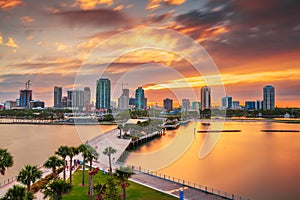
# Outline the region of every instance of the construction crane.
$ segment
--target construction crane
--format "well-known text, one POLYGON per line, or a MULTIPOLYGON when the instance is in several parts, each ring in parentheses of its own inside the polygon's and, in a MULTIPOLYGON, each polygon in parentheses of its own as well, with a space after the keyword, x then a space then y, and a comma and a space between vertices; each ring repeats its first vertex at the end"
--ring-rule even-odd
POLYGON ((30 89, 31 81, 31 80, 26 81, 28 82, 15 82, 21 84, 25 84, 25 89, 28 90, 30 89))
POLYGON ((118 84, 121 85, 122 85, 122 89, 123 91, 123 86, 126 85, 128 85, 128 83, 122 83, 124 82, 118 84))
POLYGON ((120 83, 113 83, 111 84, 117 85, 121 85, 122 86, 122 90, 123 90, 123 86, 126 85, 128 85, 128 83, 122 83, 124 82, 120 83))

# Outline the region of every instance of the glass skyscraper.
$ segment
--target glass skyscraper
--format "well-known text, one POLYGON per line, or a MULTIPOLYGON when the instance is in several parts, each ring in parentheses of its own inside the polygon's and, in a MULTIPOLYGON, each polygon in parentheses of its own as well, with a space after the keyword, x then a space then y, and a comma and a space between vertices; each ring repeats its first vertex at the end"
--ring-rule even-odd
POLYGON ((20 90, 19 106, 21 107, 25 107, 28 108, 29 106, 30 101, 32 101, 32 90, 28 90, 26 89, 24 90, 20 90))
POLYGON ((111 84, 109 79, 107 78, 99 78, 101 79, 97 80, 96 87, 96 109, 110 109, 111 95, 111 84))
POLYGON ((275 88, 273 86, 269 85, 263 88, 263 109, 266 110, 274 110, 275 106, 275 88))
POLYGON ((59 87, 55 86, 54 89, 54 108, 61 108, 62 106, 62 87, 59 87))
POLYGON ((202 87, 201 90, 201 109, 202 111, 206 109, 210 109, 211 107, 211 89, 209 87, 205 86, 206 87, 202 87))
POLYGON ((146 101, 144 93, 144 89, 143 91, 142 87, 138 87, 138 89, 136 89, 135 100, 135 105, 137 110, 141 110, 146 108, 146 101))

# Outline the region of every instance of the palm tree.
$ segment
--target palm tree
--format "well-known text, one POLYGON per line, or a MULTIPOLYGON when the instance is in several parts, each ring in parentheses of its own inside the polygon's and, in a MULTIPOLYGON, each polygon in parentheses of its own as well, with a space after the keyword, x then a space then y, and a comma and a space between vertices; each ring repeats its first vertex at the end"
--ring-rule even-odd
POLYGON ((32 182, 33 184, 36 180, 41 178, 42 176, 42 171, 40 171, 37 167, 37 166, 26 165, 19 173, 18 177, 17 175, 17 180, 25 185, 27 185, 27 192, 30 192, 30 188, 32 182))
MULTIPOLYGON (((92 164, 93 160, 97 160, 99 155, 95 149, 91 146, 90 145, 86 145, 86 149, 87 151, 85 153, 86 160, 90 163, 90 171, 92 171, 92 164)), ((92 199, 93 195, 93 173, 89 173, 89 191, 88 193, 91 197, 92 199)))
POLYGON ((0 148, 0 173, 3 175, 5 175, 5 172, 8 167, 12 167, 13 165, 13 159, 12 155, 8 152, 7 153, 7 149, 4 149, 0 148))
POLYGON ((97 183, 94 187, 94 189, 97 195, 96 196, 96 200, 104 200, 104 196, 106 192, 107 186, 108 185, 104 184, 103 185, 99 183, 97 183))
POLYGON ((111 158, 111 154, 117 153, 116 152, 116 150, 112 147, 107 147, 107 149, 106 147, 103 153, 103 154, 108 156, 109 160, 110 174, 111 178, 112 176, 112 167, 111 158))
POLYGON ((52 200, 62 200, 62 195, 69 192, 72 188, 72 185, 70 183, 66 183, 65 181, 59 179, 51 182, 46 186, 43 188, 44 198, 44 199, 49 198, 52 200))
POLYGON ((130 176, 134 174, 131 168, 129 167, 121 167, 118 169, 116 169, 116 175, 119 179, 121 183, 121 185, 123 192, 123 200, 126 200, 126 187, 129 185, 128 180, 130 177, 130 176))
MULTIPOLYGON (((60 146, 56 152, 54 153, 57 155, 61 156, 64 161, 64 163, 67 163, 66 162, 66 158, 68 154, 68 146, 60 146)), ((65 164, 63 166, 63 178, 65 182, 66 178, 66 171, 65 167, 66 169, 66 164, 65 164)))
POLYGON ((61 159, 59 159, 59 158, 55 156, 51 156, 44 164, 44 167, 52 169, 54 179, 58 178, 57 177, 57 175, 56 171, 57 167, 64 166, 65 162, 61 159))
POLYGON ((26 188, 22 186, 18 185, 14 185, 13 187, 9 189, 5 195, 1 200, 11 200, 15 199, 20 200, 33 200, 34 198, 33 193, 31 192, 26 192, 26 188))
POLYGON ((85 179, 84 181, 85 175, 85 169, 86 157, 85 157, 87 150, 86 145, 88 144, 81 144, 78 148, 78 150, 81 154, 82 153, 83 158, 82 173, 82 186, 86 185, 85 184, 85 179))
POLYGON ((73 157, 78 154, 78 149, 75 147, 68 147, 68 155, 70 159, 70 184, 72 184, 72 165, 73 157))

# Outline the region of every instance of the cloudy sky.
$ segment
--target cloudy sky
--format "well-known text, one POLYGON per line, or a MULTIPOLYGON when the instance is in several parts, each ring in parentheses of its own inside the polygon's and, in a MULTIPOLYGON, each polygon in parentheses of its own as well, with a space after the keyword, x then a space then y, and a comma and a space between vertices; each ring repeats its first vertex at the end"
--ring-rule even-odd
POLYGON ((280 107, 300 106, 300 13, 300 2, 296 0, 253 0, 249 1, 239 0, 107 0, 0 0, 0 102, 18 99, 18 91, 25 87, 20 83, 31 79, 34 99, 45 100, 47 106, 53 106, 53 86, 62 86, 65 92, 74 88, 91 87, 94 96, 96 80, 104 76, 112 80, 113 99, 117 99, 121 92, 121 82, 133 93, 136 86, 144 86, 148 102, 161 102, 163 98, 170 97, 176 99, 189 98, 193 101, 199 99, 199 91, 202 86, 208 85, 212 88, 213 104, 218 105, 222 96, 226 94, 240 101, 262 99, 262 88, 266 85, 273 85, 276 89, 276 105, 280 107))

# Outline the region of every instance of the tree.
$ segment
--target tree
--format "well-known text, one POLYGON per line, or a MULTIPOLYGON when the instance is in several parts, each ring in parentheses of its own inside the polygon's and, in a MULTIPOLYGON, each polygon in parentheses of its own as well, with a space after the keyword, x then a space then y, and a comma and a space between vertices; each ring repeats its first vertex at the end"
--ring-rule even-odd
POLYGON ((68 146, 60 146, 56 152, 54 153, 57 155, 61 156, 64 161, 63 170, 63 178, 65 182, 66 179, 66 171, 65 167, 66 169, 66 163, 65 165, 66 161, 66 157, 68 156, 68 146))
POLYGON ((8 152, 7 153, 7 149, 4 149, 0 148, 0 173, 3 175, 5 175, 5 172, 8 167, 12 167, 13 165, 13 159, 12 155, 8 152))
POLYGON ((107 189, 106 196, 105 194, 106 199, 117 200, 121 199, 119 194, 117 190, 117 185, 112 177, 109 177, 106 181, 107 189))
POLYGON ((52 169, 54 179, 58 178, 57 177, 57 172, 56 174, 57 167, 64 166, 65 164, 65 162, 61 159, 59 159, 59 158, 55 156, 51 156, 44 164, 44 167, 52 169))
MULTIPOLYGON (((93 160, 97 160, 99 155, 95 149, 91 146, 87 144, 86 145, 86 149, 87 151, 85 153, 85 157, 89 163, 90 165, 90 171, 92 171, 92 164, 93 160)), ((89 190, 88 194, 92 197, 93 197, 93 175, 94 175, 93 173, 89 173, 89 190)))
POLYGON ((71 183, 67 183, 64 181, 59 179, 51 182, 46 186, 44 186, 43 191, 44 195, 44 199, 49 198, 52 200, 62 200, 62 195, 69 192, 72 188, 72 187, 71 183))
POLYGON ((86 157, 85 157, 87 149, 86 146, 86 144, 82 144, 78 147, 78 151, 81 153, 82 153, 83 158, 82 173, 82 186, 86 185, 85 184, 85 169, 86 157))
POLYGON ((35 183, 34 182, 42 177, 42 171, 40 171, 37 167, 37 166, 26 165, 20 172, 18 176, 17 177, 17 181, 21 182, 22 183, 27 186, 27 192, 30 192, 30 189, 31 183, 35 183))
POLYGON ((1 200, 32 200, 34 199, 33 193, 31 192, 26 192, 26 188, 22 186, 18 185, 14 185, 13 187, 9 189, 5 195, 1 200))
POLYGON ((111 158, 111 154, 117 153, 116 152, 116 150, 112 147, 107 147, 103 152, 103 154, 108 156, 109 160, 110 174, 111 178, 112 176, 112 167, 111 158))
POLYGON ((108 185, 104 184, 103 185, 99 183, 98 183, 94 186, 94 190, 96 194, 96 200, 104 200, 104 196, 106 192, 107 186, 108 185))
POLYGON ((123 199, 126 200, 126 187, 129 186, 128 180, 130 177, 130 176, 134 174, 131 168, 129 167, 121 167, 118 169, 116 169, 116 175, 120 181, 123 193, 123 199))
POLYGON ((72 167, 73 157, 78 154, 79 151, 78 150, 76 147, 68 147, 68 155, 70 159, 70 184, 72 184, 72 167))

